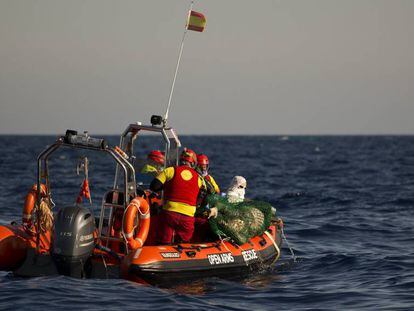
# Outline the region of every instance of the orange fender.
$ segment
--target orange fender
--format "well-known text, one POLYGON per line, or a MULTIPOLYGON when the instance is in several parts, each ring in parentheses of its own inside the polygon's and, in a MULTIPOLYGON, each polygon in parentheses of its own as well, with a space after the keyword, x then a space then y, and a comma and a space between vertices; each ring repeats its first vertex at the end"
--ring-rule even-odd
MULTIPOLYGON (((27 195, 25 199, 24 207, 23 209, 22 222, 25 227, 28 228, 32 227, 32 212, 37 200, 37 184, 34 184, 33 186, 27 195)), ((41 196, 46 196, 46 186, 43 184, 41 184, 41 196)))
POLYGON ((143 246, 147 238, 150 226, 150 215, 148 202, 144 198, 140 197, 136 197, 131 201, 126 210, 124 216, 122 230, 123 230, 123 234, 128 242, 128 246, 133 250, 140 248, 143 246), (134 233, 136 228, 135 221, 137 214, 139 214, 138 231, 134 237, 134 233))

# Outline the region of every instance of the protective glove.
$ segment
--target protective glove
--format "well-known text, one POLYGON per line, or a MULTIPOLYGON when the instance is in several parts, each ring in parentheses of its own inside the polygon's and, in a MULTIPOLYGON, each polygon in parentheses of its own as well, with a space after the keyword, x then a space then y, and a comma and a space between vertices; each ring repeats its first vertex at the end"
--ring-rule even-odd
POLYGON ((212 207, 211 209, 210 207, 210 212, 208 218, 212 218, 210 217, 216 218, 218 214, 218 209, 216 207, 212 207))
POLYGON ((151 199, 158 198, 158 194, 155 192, 148 190, 150 191, 149 198, 151 199))

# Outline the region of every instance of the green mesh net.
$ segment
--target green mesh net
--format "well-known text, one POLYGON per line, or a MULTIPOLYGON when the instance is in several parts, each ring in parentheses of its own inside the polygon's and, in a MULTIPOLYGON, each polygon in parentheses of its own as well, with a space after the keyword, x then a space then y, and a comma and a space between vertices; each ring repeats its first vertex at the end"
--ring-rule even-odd
POLYGON ((210 195, 207 199, 210 207, 217 207, 219 212, 217 218, 210 218, 209 223, 211 228, 214 233, 220 236, 229 237, 235 241, 239 245, 246 243, 251 238, 257 235, 261 235, 270 226, 272 215, 272 208, 270 204, 262 201, 245 200, 244 202, 236 203, 228 203, 227 198, 216 195, 210 195))

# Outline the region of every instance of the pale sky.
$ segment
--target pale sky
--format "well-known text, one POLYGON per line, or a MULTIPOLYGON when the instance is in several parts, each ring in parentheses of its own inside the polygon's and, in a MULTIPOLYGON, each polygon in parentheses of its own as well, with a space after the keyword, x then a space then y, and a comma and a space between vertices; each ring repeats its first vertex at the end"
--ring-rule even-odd
MULTIPOLYGON (((183 134, 414 134, 414 0, 198 0, 192 9, 201 12, 208 18, 204 33, 188 32, 168 122, 183 134)), ((164 115, 190 0, 155 0, 0 0, 0 134, 62 134, 68 128, 87 130, 92 134, 120 134, 129 123, 137 121, 148 123, 152 113, 164 115)))

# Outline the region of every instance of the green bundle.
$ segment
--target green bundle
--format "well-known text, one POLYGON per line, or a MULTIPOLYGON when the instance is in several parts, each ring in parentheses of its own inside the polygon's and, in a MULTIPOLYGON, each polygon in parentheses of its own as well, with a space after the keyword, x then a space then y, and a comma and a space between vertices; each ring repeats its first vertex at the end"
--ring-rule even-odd
POLYGON ((209 206, 218 208, 218 216, 215 218, 210 218, 209 223, 212 230, 216 235, 229 237, 235 241, 239 245, 246 243, 251 238, 257 235, 261 235, 270 226, 272 215, 271 205, 269 203, 260 201, 246 200, 244 202, 234 203, 229 203, 226 197, 222 197, 217 195, 209 195, 207 199, 209 206))

